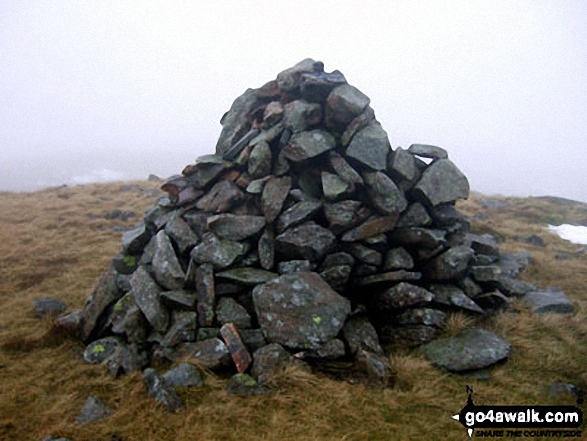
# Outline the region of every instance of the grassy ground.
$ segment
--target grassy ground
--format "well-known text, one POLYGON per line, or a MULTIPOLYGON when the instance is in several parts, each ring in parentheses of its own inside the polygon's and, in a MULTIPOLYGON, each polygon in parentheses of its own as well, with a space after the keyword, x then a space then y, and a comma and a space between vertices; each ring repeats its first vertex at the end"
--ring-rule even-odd
MULTIPOLYGON (((360 383, 337 381, 293 367, 278 379, 279 390, 275 395, 247 398, 230 397, 224 390, 226 379, 208 375, 204 388, 180 391, 186 409, 170 416, 146 396, 140 374, 115 379, 108 376, 104 367, 87 365, 81 359, 82 343, 48 334, 51 324, 34 318, 32 302, 35 297, 51 296, 65 301, 71 309, 81 308, 94 282, 119 250, 120 233, 112 231, 112 227, 130 227, 157 198, 140 190, 157 188, 154 183, 134 182, 55 188, 33 193, 0 193, 0 439, 39 440, 50 434, 78 440, 391 440, 467 439, 464 427, 450 419, 466 402, 465 384, 473 385, 476 404, 575 404, 572 397, 547 395, 550 385, 561 380, 587 389, 587 256, 574 253, 579 247, 545 231, 544 224, 564 222, 587 225, 586 206, 534 198, 498 198, 511 204, 507 210, 483 210, 478 194, 458 205, 470 217, 482 211, 488 219, 471 222, 475 231, 492 233, 501 239, 502 251, 530 251, 535 261, 520 277, 541 287, 558 286, 574 301, 577 313, 570 317, 533 317, 521 303, 514 303, 509 311, 499 315, 486 325, 511 342, 514 354, 507 363, 495 369, 492 379, 482 383, 437 371, 416 352, 400 352, 390 355, 395 375, 394 386, 384 390, 372 389, 360 383), (73 421, 90 393, 103 400, 115 412, 108 419, 77 427, 73 421), (116 209, 136 211, 137 217, 127 221, 103 219, 106 212, 116 209), (518 242, 516 236, 540 235, 547 245, 544 249, 518 242), (563 251, 573 256, 567 260, 557 260, 553 257, 563 251)), ((466 322, 460 315, 453 316, 446 332, 452 333, 466 322)))

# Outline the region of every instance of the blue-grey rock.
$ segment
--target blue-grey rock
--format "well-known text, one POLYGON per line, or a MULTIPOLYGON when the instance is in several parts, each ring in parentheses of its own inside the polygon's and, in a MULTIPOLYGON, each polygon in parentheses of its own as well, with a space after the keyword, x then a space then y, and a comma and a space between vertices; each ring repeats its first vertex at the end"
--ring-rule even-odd
POLYGON ((262 216, 238 215, 223 213, 224 214, 215 215, 208 218, 208 227, 210 231, 220 238, 236 241, 239 241, 256 234, 265 226, 266 222, 265 218, 262 216))
POLYGON ((206 233, 202 238, 202 242, 195 247, 191 252, 191 256, 193 260, 200 264, 209 263, 216 269, 223 269, 233 264, 238 258, 242 257, 246 254, 247 248, 245 244, 228 240, 220 239, 211 233, 206 233))
POLYGON ((303 100, 295 100, 284 105, 284 111, 282 123, 285 128, 291 130, 292 133, 295 133, 307 130, 319 123, 322 119, 322 109, 320 105, 316 103, 311 103, 303 100))
POLYGON ((174 216, 165 226, 165 232, 173 241, 175 243, 180 254, 183 254, 189 251, 200 242, 200 240, 196 233, 192 230, 186 222, 178 216, 174 216))
POLYGON ((281 72, 277 75, 276 82, 280 91, 285 92, 293 92, 300 87, 300 83, 302 79, 303 74, 322 73, 324 70, 324 63, 308 58, 281 72))
POLYGON ((216 308, 216 314, 217 320, 220 325, 231 323, 240 329, 246 329, 251 328, 251 318, 246 309, 232 298, 228 297, 221 297, 216 308))
POLYGON ((387 159, 388 155, 391 151, 391 146, 386 131, 378 124, 372 124, 365 127, 354 136, 345 153, 346 157, 354 159, 364 166, 377 171, 381 171, 387 169, 387 159))
POLYGON ((121 239, 121 243, 122 247, 126 254, 135 255, 139 255, 143 250, 145 246, 149 241, 152 236, 152 232, 148 229, 144 222, 140 222, 138 225, 131 230, 124 232, 121 239))
POLYGON ((462 278, 467 270, 469 262, 473 256, 473 252, 468 246, 456 246, 458 247, 453 247, 436 257, 424 267, 423 275, 430 280, 439 281, 448 281, 462 278))
POLYGON ((152 264, 152 270, 156 280, 162 286, 168 290, 180 290, 184 288, 185 273, 180 264, 170 240, 165 231, 160 231, 155 237, 155 247, 152 264))
POLYGON ((440 147, 430 145, 422 144, 413 144, 408 148, 408 152, 414 155, 434 159, 448 159, 448 154, 446 150, 440 147))
POLYGON ((112 267, 108 271, 104 272, 96 282, 93 290, 86 300, 83 308, 84 314, 84 318, 82 336, 83 340, 87 340, 92 334, 102 315, 107 308, 121 297, 122 293, 118 287, 116 280, 116 272, 112 267))
POLYGON ((342 330, 344 338, 349 347, 351 354, 355 355, 361 349, 378 354, 383 354, 383 353, 376 330, 370 322, 367 317, 354 317, 346 322, 342 330))
POLYGON ((256 285, 265 283, 279 276, 278 274, 262 269, 251 267, 240 267, 238 268, 231 269, 216 273, 216 278, 232 281, 246 285, 256 285))
POLYGON ((243 201, 244 197, 244 193, 232 182, 228 180, 222 180, 218 182, 197 202, 196 207, 200 210, 211 213, 228 212, 243 201))
POLYGON ((201 387, 204 383, 200 371, 193 365, 189 363, 180 363, 180 364, 164 373, 162 376, 163 380, 170 386, 175 387, 201 387))
POLYGON ((288 160, 296 163, 310 159, 335 148, 336 142, 333 136, 329 133, 325 131, 316 129, 317 130, 301 131, 303 132, 294 133, 283 151, 284 156, 288 160))
POLYGON ((366 109, 370 102, 370 99, 355 87, 348 84, 343 84, 333 89, 326 99, 325 116, 325 123, 328 128, 343 131, 349 123, 366 109))
POLYGON ((291 177, 284 177, 280 178, 271 176, 264 187, 261 199, 261 207, 262 211, 265 216, 268 223, 271 223, 278 217, 282 210, 283 205, 291 188, 291 177))
POLYGON ((86 363, 95 364, 103 363, 114 354, 118 347, 122 345, 122 341, 118 338, 114 337, 105 337, 89 344, 83 352, 83 359, 86 363))
POLYGON ((414 268, 414 262, 412 256, 407 252, 405 248, 400 247, 390 249, 386 254, 383 268, 385 271, 389 271, 401 269, 405 269, 409 270, 414 268))
POLYGON ((251 372, 252 376, 256 379, 259 384, 266 384, 270 379, 284 370, 291 364, 292 358, 289 352, 288 352, 280 345, 276 343, 272 343, 260 348, 253 353, 253 360, 254 360, 251 372))
POLYGON ((149 396, 153 398, 156 402, 164 406, 166 411, 172 413, 183 407, 183 403, 172 386, 168 385, 162 377, 158 375, 154 368, 147 368, 143 374, 143 380, 149 396))
POLYGON ((278 253, 289 259, 306 259, 312 261, 320 260, 331 251, 335 244, 336 238, 330 231, 310 221, 304 224, 291 228, 280 235, 276 237, 276 249, 278 253))
POLYGON ((139 267, 132 276, 131 281, 131 294, 135 304, 139 307, 147 319, 154 329, 160 332, 165 332, 167 328, 169 320, 169 313, 167 309, 161 302, 160 294, 162 290, 155 282, 144 268, 139 267))
POLYGON ((93 396, 89 396, 85 402, 78 416, 76 417, 75 424, 81 425, 93 422, 107 417, 113 413, 101 400, 93 396))
POLYGON ((551 289, 549 290, 544 290, 529 292, 523 298, 530 306, 533 313, 540 315, 551 313, 558 314, 572 314, 574 310, 572 302, 565 295, 562 291, 555 289, 551 289))
POLYGON ((404 282, 402 282, 380 293, 375 296, 375 301, 378 309, 383 310, 388 310, 399 309, 428 303, 432 301, 434 297, 432 293, 423 288, 404 282))
POLYGON ((432 206, 455 201, 459 199, 467 199, 469 196, 469 184, 467 179, 463 173, 448 159, 439 159, 427 167, 422 176, 414 188, 415 195, 428 205, 432 206))
POLYGON ((33 300, 34 308, 37 317, 42 318, 56 318, 60 314, 65 311, 66 307, 66 303, 58 299, 46 297, 44 298, 36 298, 33 300))

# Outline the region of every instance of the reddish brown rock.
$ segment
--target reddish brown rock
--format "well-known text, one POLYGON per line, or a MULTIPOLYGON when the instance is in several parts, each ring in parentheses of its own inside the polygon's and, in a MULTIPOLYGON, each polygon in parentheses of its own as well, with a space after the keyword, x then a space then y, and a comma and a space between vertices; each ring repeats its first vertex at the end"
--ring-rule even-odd
POLYGON ((231 322, 223 325, 220 331, 221 335, 225 342, 238 371, 240 373, 247 371, 252 362, 252 358, 243 342, 237 329, 231 322))

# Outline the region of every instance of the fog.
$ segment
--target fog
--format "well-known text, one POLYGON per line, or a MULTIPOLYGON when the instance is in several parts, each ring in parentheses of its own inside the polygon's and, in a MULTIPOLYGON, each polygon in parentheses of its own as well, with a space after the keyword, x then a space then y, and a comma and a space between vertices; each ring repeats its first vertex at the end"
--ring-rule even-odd
POLYGON ((521 195, 553 195, 587 202, 584 158, 587 136, 587 3, 583 1, 360 1, 287 2, 251 1, 100 2, 3 0, 0 4, 0 190, 32 190, 55 185, 144 178, 152 173, 163 177, 178 173, 198 156, 213 152, 221 128, 219 120, 235 98, 250 87, 259 87, 296 62, 309 57, 325 62, 326 71, 341 70, 349 82, 369 96, 377 117, 387 131, 393 147, 422 143, 440 145, 467 176, 473 189, 488 194, 521 195))

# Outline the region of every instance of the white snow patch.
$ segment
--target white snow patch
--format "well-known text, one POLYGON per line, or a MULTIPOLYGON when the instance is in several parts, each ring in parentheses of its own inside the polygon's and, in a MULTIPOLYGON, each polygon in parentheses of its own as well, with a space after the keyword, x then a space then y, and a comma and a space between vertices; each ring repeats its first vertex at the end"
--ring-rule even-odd
POLYGON ((559 226, 548 225, 548 229, 552 232, 557 234, 563 239, 571 241, 573 243, 578 244, 587 245, 587 226, 576 226, 568 224, 563 224, 559 226))
POLYGON ((80 185, 92 183, 103 182, 117 181, 124 180, 125 174, 121 172, 105 168, 94 170, 88 174, 80 176, 76 176, 71 178, 71 183, 75 185, 80 185))

